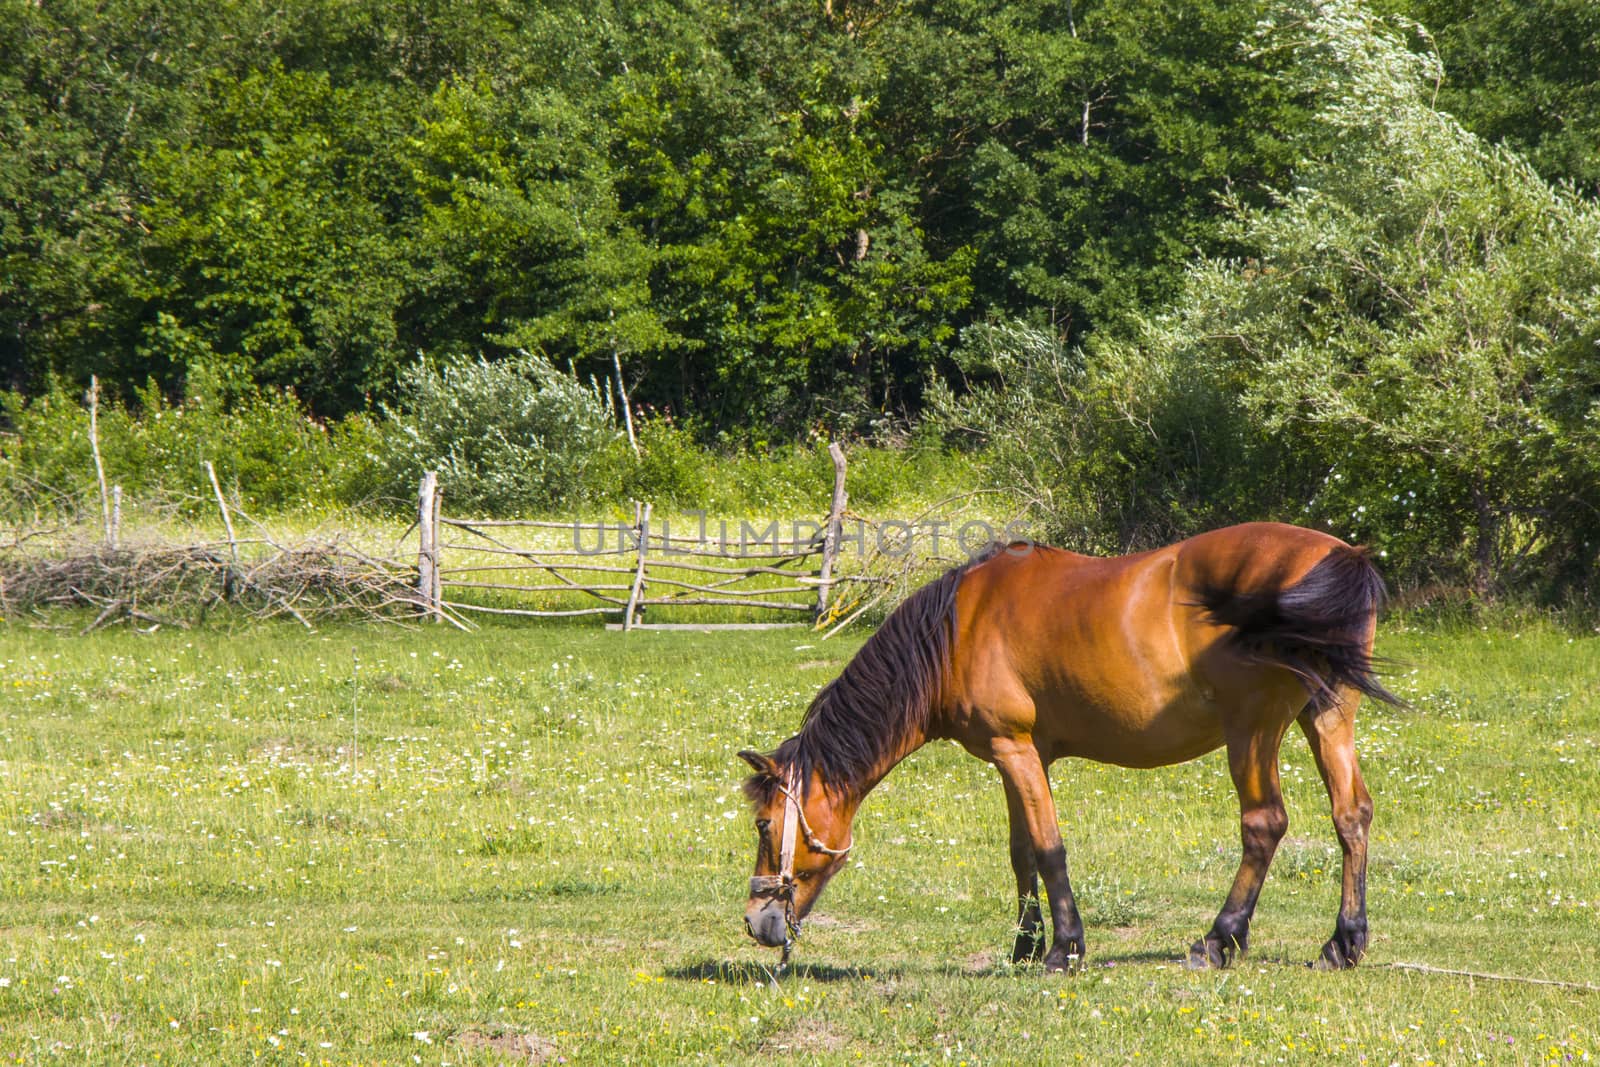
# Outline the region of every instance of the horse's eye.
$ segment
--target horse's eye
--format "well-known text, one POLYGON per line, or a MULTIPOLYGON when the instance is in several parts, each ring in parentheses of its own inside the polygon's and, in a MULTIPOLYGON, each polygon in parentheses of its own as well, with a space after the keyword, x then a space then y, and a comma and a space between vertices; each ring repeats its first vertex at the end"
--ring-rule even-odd
POLYGON ((770 819, 756 819, 756 827, 759 833, 765 834, 770 826, 770 819))

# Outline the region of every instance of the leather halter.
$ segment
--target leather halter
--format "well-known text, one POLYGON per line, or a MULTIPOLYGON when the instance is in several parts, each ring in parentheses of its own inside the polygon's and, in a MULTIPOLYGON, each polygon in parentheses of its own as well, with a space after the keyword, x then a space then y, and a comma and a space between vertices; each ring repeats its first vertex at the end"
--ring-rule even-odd
POLYGON ((803 834, 808 847, 815 852, 832 856, 847 856, 853 844, 853 834, 842 848, 832 848, 822 843, 810 828, 802 805, 796 797, 796 788, 792 778, 786 783, 780 783, 777 788, 786 796, 778 875, 754 875, 750 880, 751 897, 765 897, 783 902, 787 937, 783 954, 786 961, 790 946, 800 930, 801 924, 794 911, 796 884, 794 873, 794 856, 797 831, 803 834))

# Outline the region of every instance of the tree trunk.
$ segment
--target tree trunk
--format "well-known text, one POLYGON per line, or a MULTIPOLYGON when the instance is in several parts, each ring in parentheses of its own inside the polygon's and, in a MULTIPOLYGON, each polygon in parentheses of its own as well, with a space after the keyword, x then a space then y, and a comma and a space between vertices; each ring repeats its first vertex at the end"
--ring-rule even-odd
POLYGON ((1473 593, 1478 600, 1486 600, 1492 591, 1495 548, 1499 521, 1480 477, 1474 480, 1472 497, 1477 519, 1477 531, 1474 560, 1473 593))

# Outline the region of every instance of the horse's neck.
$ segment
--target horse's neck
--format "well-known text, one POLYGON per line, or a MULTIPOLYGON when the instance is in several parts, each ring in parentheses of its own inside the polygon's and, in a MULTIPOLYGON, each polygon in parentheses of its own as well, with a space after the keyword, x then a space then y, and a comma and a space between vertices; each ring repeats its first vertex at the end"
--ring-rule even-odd
POLYGON ((850 790, 852 798, 852 806, 851 815, 853 819, 854 810, 875 787, 902 761, 929 741, 930 737, 925 733, 919 732, 913 736, 909 735, 903 738, 884 760, 850 790))

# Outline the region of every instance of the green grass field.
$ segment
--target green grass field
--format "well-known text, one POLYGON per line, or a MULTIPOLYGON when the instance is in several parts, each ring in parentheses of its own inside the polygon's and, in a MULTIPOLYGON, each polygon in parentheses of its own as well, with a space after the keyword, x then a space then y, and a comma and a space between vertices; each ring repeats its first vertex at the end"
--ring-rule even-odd
POLYGON ((924 748, 885 781, 858 819, 852 868, 834 881, 781 980, 739 926, 754 842, 735 751, 778 743, 861 637, 818 643, 805 632, 623 635, 580 626, 407 631, 254 626, 233 632, 105 632, 83 639, 20 626, 0 631, 0 1062, 388 1064, 747 1062, 782 1054, 799 1063, 1568 1063, 1600 1051, 1600 994, 1570 984, 1600 985, 1600 638, 1552 631, 1409 630, 1389 624, 1379 650, 1404 663, 1389 678, 1414 710, 1366 709, 1359 741, 1376 807, 1370 894, 1374 941, 1360 970, 1330 975, 1305 969, 1333 926, 1339 862, 1322 789, 1297 733, 1284 747, 1291 827, 1258 908, 1251 957, 1229 972, 1191 973, 1178 962, 1217 909, 1237 863, 1237 809, 1220 755, 1159 772, 1059 763, 1053 777, 1091 951, 1085 974, 1065 978, 1007 964, 1012 908, 1002 796, 994 772, 946 744, 924 748), (1399 964, 1516 976, 1564 985, 1422 973, 1399 964))

